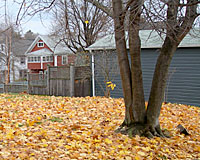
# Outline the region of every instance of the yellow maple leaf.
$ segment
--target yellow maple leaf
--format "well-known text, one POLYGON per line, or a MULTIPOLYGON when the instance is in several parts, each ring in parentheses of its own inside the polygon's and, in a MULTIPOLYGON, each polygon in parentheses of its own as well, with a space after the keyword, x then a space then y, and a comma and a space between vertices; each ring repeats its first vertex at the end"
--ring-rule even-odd
POLYGON ((107 138, 106 137, 105 142, 108 144, 112 144, 112 140, 110 140, 107 138))
POLYGON ((67 149, 71 149, 71 146, 67 145, 63 146, 67 149))
POLYGON ((36 119, 40 121, 42 119, 41 116, 37 116, 36 119))
POLYGON ((141 158, 137 156, 135 156, 135 160, 141 160, 141 158))
POLYGON ((14 130, 13 129, 9 129, 6 135, 6 138, 9 139, 9 140, 14 138, 14 130))

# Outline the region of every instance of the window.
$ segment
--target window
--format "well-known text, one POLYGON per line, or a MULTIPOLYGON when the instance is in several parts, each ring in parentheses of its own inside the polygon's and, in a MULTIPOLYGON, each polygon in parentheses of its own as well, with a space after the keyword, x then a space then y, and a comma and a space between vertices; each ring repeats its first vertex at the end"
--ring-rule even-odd
POLYGON ((31 62, 36 63, 40 62, 40 57, 38 56, 36 57, 28 57, 28 62, 31 62))
POLYGON ((50 56, 50 61, 53 62, 53 56, 50 56))
POLYGON ((39 57, 37 57, 37 61, 40 62, 41 58, 39 57))
POLYGON ((27 70, 20 70, 19 73, 21 79, 27 78, 27 70))
POLYGON ((43 62, 53 62, 53 56, 47 56, 42 58, 43 60, 43 62))
POLYGON ((25 64, 25 57, 20 57, 20 64, 25 64))
POLYGON ((62 62, 63 66, 64 64, 68 64, 68 56, 67 55, 63 55, 62 58, 62 62))
POLYGON ((50 57, 48 55, 46 58, 47 63, 48 62, 50 61, 50 57))
POLYGON ((47 61, 46 60, 46 57, 43 57, 43 62, 47 61))
POLYGON ((37 45, 39 47, 44 47, 44 42, 38 42, 37 45))
POLYGON ((0 49, 2 52, 5 51, 5 44, 0 44, 0 49))

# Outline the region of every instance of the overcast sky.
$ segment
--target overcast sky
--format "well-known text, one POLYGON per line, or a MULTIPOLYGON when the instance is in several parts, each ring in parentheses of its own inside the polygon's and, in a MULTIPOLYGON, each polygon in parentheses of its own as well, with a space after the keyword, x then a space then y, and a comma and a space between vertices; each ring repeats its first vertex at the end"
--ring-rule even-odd
MULTIPOLYGON (((30 30, 35 33, 43 34, 47 34, 49 33, 50 23, 51 25, 49 17, 47 15, 42 17, 42 22, 41 20, 39 16, 40 15, 32 17, 29 21, 28 19, 24 19, 23 20, 20 24, 20 31, 21 29, 23 33, 28 32, 26 31, 30 30), (28 20, 28 23, 27 21, 28 20)), ((12 1, 14 0, 7 0, 7 13, 12 20, 11 20, 14 24, 16 21, 16 16, 19 10, 19 5, 16 4, 12 1)), ((5 4, 4 0, 0 0, 0 23, 4 23, 5 21, 4 16, 5 18, 5 4)))

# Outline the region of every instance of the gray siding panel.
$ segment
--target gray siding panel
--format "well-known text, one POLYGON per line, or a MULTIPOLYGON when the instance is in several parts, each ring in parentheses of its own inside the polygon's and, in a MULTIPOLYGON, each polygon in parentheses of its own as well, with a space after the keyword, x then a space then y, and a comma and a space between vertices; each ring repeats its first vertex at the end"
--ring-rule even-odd
MULTIPOLYGON (((168 79, 165 93, 165 97, 164 101, 175 103, 179 103, 191 105, 200 106, 200 48, 179 48, 174 55, 170 66, 168 79)), ((154 70, 156 63, 159 50, 157 49, 142 49, 141 60, 143 72, 143 79, 145 96, 145 100, 148 101, 154 70)), ((121 85, 121 81, 118 67, 117 69, 118 73, 112 73, 112 77, 111 81, 116 84, 116 88, 111 92, 111 96, 116 98, 123 97, 123 94, 121 85)), ((97 80, 100 82, 96 83, 96 95, 100 96, 104 95, 100 88, 101 88, 99 84, 104 85, 104 79, 99 73, 99 68, 95 66, 95 70, 96 82, 97 80)), ((112 66, 117 64, 116 54, 112 53, 110 57, 109 62, 112 66)), ((94 59, 100 59, 100 55, 96 54, 94 59)))
POLYGON ((168 88, 166 88, 166 93, 167 97, 166 101, 169 101, 173 103, 182 103, 190 105, 200 106, 200 55, 200 48, 195 48, 191 49, 187 48, 181 48, 183 49, 178 49, 172 60, 172 62, 170 66, 170 71, 172 71, 171 77, 169 81, 168 82, 168 88))
POLYGON ((143 85, 144 89, 145 101, 148 101, 150 89, 151 89, 152 79, 154 73, 154 69, 156 64, 158 54, 158 50, 156 49, 143 49, 142 51, 141 58, 143 78, 143 85))

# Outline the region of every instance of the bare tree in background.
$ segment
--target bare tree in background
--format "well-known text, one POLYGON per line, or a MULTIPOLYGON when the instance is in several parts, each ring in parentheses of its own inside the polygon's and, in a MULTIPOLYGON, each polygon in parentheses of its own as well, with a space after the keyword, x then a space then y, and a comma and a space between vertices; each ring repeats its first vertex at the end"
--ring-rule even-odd
POLYGON ((114 19, 116 47, 122 83, 125 104, 126 108, 124 121, 118 130, 119 132, 128 134, 131 136, 137 135, 150 137, 157 136, 165 136, 162 132, 159 121, 160 112, 164 95, 169 66, 173 56, 179 44, 192 28, 199 14, 198 5, 200 2, 197 0, 151 0, 147 1, 135 0, 112 0, 112 11, 105 5, 95 0, 86 0, 99 8, 100 8, 114 19), (159 34, 164 33, 165 35, 163 45, 162 45, 155 69, 147 110, 145 108, 145 104, 143 84, 142 76, 141 59, 140 55, 141 53, 141 43, 139 34, 141 19, 142 16, 146 16, 153 27, 157 23, 159 19, 165 22, 165 30, 157 30, 159 34), (130 55, 131 59, 131 64, 129 64, 125 38, 125 18, 128 13, 129 25, 128 27, 130 55))
MULTIPOLYGON (((32 0, 15 0, 14 2, 19 5, 19 9, 17 14, 16 17, 16 25, 20 25, 23 20, 24 22, 25 18, 27 22, 28 21, 32 18, 37 14, 38 14, 42 17, 42 13, 44 12, 48 12, 54 7, 56 0, 38 0, 40 1, 32 0)), ((42 18, 41 19, 42 22, 42 18)))
MULTIPOLYGON (((53 30, 52 34, 59 37, 60 41, 64 41, 67 46, 75 53, 80 50, 84 50, 84 48, 94 43, 98 38, 103 36, 110 31, 112 22, 111 18, 106 15, 101 9, 95 7, 89 3, 85 0, 42 0, 38 1, 32 0, 23 0, 22 2, 19 0, 14 1, 19 4, 19 10, 17 16, 16 23, 20 25, 21 22, 27 19, 27 21, 36 15, 40 15, 42 21, 46 15, 49 17, 50 13, 53 13, 52 31, 53 30)), ((104 4, 109 5, 108 1, 104 0, 98 0, 98 2, 104 4)))
MULTIPOLYGON (((55 4, 55 8, 53 10, 53 25, 52 29, 55 36, 59 36, 60 39, 64 41, 67 46, 75 53, 80 50, 85 51, 85 48, 91 45, 92 44, 99 38, 106 35, 112 28, 111 29, 111 24, 112 22, 110 17, 99 9, 89 3, 85 0, 80 1, 72 0, 60 0, 55 4)), ((108 3, 104 0, 98 0, 99 3, 108 3)))
POLYGON ((10 83, 10 74, 11 68, 12 46, 12 37, 14 26, 11 22, 11 19, 9 15, 8 16, 7 7, 7 1, 5 0, 4 2, 4 6, 0 6, 4 8, 4 16, 3 14, 4 19, 4 23, 1 23, 1 33, 0 31, 1 36, 1 40, 0 45, 1 45, 0 56, 1 69, 3 69, 4 78, 6 83, 6 84, 10 83))
POLYGON ((1 38, 0 43, 1 47, 0 52, 0 60, 1 68, 4 72, 4 77, 6 84, 10 83, 10 73, 11 69, 12 53, 12 36, 13 30, 12 26, 7 26, 6 24, 6 29, 3 29, 1 32, 1 38))

